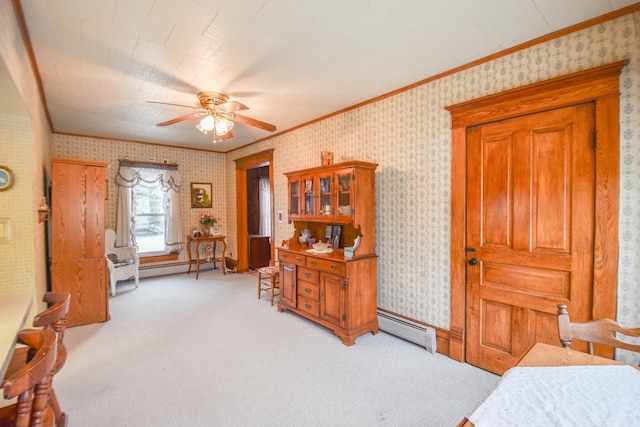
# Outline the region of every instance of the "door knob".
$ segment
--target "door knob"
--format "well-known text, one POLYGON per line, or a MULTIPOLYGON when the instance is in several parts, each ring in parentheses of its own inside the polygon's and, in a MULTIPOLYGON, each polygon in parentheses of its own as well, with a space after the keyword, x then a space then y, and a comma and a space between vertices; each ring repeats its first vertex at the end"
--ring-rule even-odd
POLYGON ((474 266, 477 265, 478 261, 476 258, 472 258, 468 261, 469 265, 470 265, 474 266))

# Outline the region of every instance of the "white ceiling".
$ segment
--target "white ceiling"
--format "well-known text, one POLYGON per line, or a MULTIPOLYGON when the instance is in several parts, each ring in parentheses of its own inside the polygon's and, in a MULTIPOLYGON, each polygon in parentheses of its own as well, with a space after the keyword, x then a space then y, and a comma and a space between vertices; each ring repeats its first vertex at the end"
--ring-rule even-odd
POLYGON ((196 94, 202 90, 221 91, 250 108, 241 114, 276 125, 278 133, 530 40, 635 3, 631 0, 141 0, 20 0, 42 82, 54 132, 140 141, 225 152, 273 134, 239 123, 233 128, 234 138, 215 145, 195 128, 196 119, 165 127, 156 127, 157 123, 192 113, 188 108, 147 103, 156 101, 198 106, 196 94))

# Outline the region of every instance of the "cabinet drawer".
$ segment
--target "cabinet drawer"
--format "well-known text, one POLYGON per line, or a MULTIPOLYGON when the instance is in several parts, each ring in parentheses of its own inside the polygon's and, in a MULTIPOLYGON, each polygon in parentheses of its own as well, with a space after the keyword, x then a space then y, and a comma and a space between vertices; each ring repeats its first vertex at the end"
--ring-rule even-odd
POLYGON ((323 259, 312 257, 308 257, 306 265, 316 269, 328 272, 339 275, 345 275, 345 263, 339 262, 332 260, 323 259))
POLYGON ((318 302, 302 296, 299 296, 297 305, 299 310, 306 312, 316 317, 319 317, 319 313, 320 311, 318 302))
POLYGON ((319 286, 308 282, 303 281, 299 281, 297 285, 297 292, 299 296, 303 298, 307 298, 317 302, 319 301, 319 286))
POLYGON ((302 280, 316 284, 319 284, 319 271, 303 267, 299 267, 297 275, 298 280, 302 280))
POLYGON ((278 260, 281 261, 295 264, 304 266, 306 261, 306 257, 303 255, 298 254, 290 252, 285 252, 279 251, 278 256, 278 260))

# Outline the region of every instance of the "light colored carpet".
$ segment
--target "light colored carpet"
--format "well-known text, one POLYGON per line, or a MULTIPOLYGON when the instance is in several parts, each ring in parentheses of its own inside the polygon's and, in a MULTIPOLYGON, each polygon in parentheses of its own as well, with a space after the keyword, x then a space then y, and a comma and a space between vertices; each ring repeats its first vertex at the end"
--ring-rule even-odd
POLYGON ((133 282, 119 283, 117 296, 110 298, 111 321, 67 329, 65 339, 68 351, 68 361, 53 382, 61 405, 68 415, 68 427, 173 426, 454 426, 480 402, 498 381, 498 376, 438 354, 430 354, 423 348, 382 332, 358 338, 355 346, 347 347, 331 331, 289 312, 281 313, 271 306, 266 296, 258 301, 255 276, 205 271, 197 281, 194 275, 182 274, 141 280, 139 289, 134 289, 133 282))

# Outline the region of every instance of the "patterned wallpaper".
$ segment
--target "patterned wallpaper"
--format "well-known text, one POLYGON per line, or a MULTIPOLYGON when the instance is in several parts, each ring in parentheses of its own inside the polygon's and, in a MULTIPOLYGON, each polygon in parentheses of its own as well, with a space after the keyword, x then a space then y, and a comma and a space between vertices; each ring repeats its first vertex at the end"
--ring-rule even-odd
POLYGON ((30 67, 29 57, 23 44, 20 31, 11 2, 0 2, 0 56, 24 102, 30 117, 0 116, 0 146, 2 150, 0 162, 10 167, 16 173, 16 183, 13 188, 0 194, 0 216, 10 218, 12 231, 10 242, 0 245, 0 293, 29 292, 34 296, 30 318, 46 306, 41 300, 41 296, 46 290, 47 278, 46 241, 45 224, 38 222, 36 211, 44 194, 44 182, 50 168, 50 130, 40 99, 37 83, 30 67))
MULTIPOLYGON (((224 155, 108 140, 101 140, 56 135, 53 139, 53 155, 112 161, 127 154, 132 159, 167 158, 180 164, 184 182, 212 182, 214 186, 214 211, 222 216, 222 230, 228 234, 228 252, 236 258, 235 159, 269 149, 274 149, 274 211, 287 212, 287 184, 283 172, 320 165, 320 151, 335 152, 335 162, 354 159, 378 163, 376 178, 376 210, 379 307, 446 329, 449 327, 450 307, 450 235, 451 125, 446 106, 524 85, 628 58, 632 61, 623 70, 621 78, 620 118, 621 134, 620 254, 619 267, 618 318, 623 323, 640 324, 640 242, 640 27, 640 13, 636 12, 529 48, 434 81, 382 100, 224 155)), ((274 237, 277 243, 291 236, 294 228, 285 221, 276 225, 274 237)), ((195 225, 195 214, 185 198, 183 213, 185 230, 195 225)), ((114 198, 110 196, 108 209, 108 225, 112 227, 115 216, 114 198)), ((110 195, 116 190, 110 185, 110 195)), ((116 172, 112 166, 110 177, 116 172)))
MULTIPOLYGON (((118 168, 118 160, 127 157, 131 160, 148 161, 152 159, 158 162, 166 161, 178 163, 182 181, 181 201, 182 229, 185 236, 195 228, 201 228, 198 221, 199 213, 204 210, 211 211, 220 218, 217 226, 224 234, 227 226, 226 206, 224 166, 224 155, 216 153, 197 151, 115 140, 100 140, 82 137, 62 135, 55 135, 53 139, 53 157, 66 157, 90 160, 110 161, 111 165, 107 170, 108 190, 108 199, 106 209, 106 226, 111 229, 116 227, 117 189, 114 181, 118 168), (190 186, 191 182, 204 183, 212 183, 212 209, 190 208, 190 186)), ((188 257, 185 249, 179 256, 178 262, 188 262, 188 257)), ((176 261, 159 263, 167 265, 176 261)))
POLYGON ((30 156, 25 156, 22 147, 30 144, 32 137, 31 122, 29 118, 4 115, 0 115, 0 146, 2 154, 0 158, 0 164, 8 167, 14 172, 15 184, 11 189, 0 193, 0 217, 9 221, 11 231, 9 240, 0 243, 0 272, 2 272, 2 285, 0 289, 0 293, 13 293, 32 292, 35 279, 35 263, 31 257, 20 256, 20 254, 34 254, 34 239, 26 237, 31 235, 36 212, 31 206, 31 199, 23 195, 31 192, 32 178, 32 162, 30 156))
MULTIPOLYGON (((402 93, 325 120, 230 154, 226 160, 227 193, 234 194, 235 159, 269 148, 274 148, 275 210, 287 211, 287 183, 283 172, 320 165, 320 151, 334 151, 336 162, 354 159, 379 163, 376 175, 376 210, 379 307, 440 327, 448 329, 450 313, 450 276, 451 124, 447 106, 524 85, 629 58, 631 62, 623 71, 621 78, 621 156, 620 261, 618 309, 620 321, 630 324, 640 324, 640 234, 640 36, 638 32, 640 13, 615 19, 451 75, 402 93)), ((285 223, 276 225, 276 243, 292 235, 293 227, 285 223)), ((229 218, 234 217, 234 203, 229 203, 229 218)))

